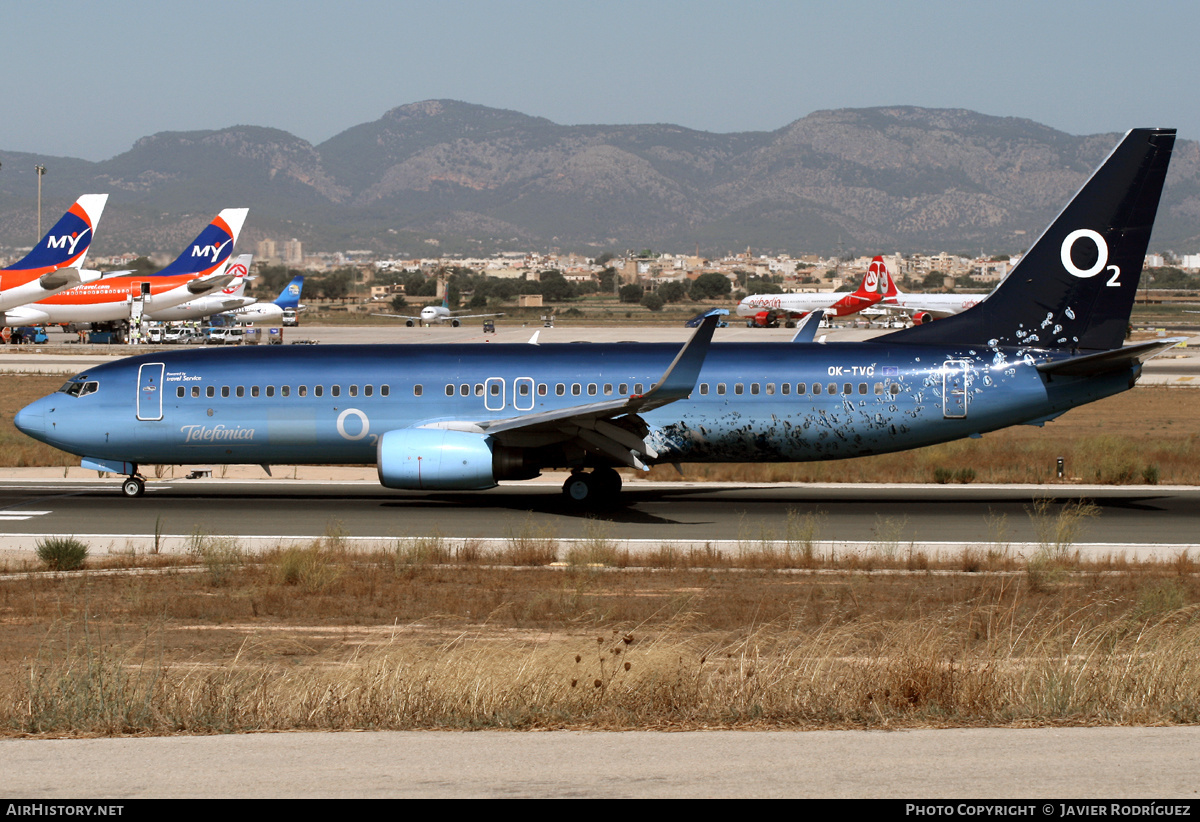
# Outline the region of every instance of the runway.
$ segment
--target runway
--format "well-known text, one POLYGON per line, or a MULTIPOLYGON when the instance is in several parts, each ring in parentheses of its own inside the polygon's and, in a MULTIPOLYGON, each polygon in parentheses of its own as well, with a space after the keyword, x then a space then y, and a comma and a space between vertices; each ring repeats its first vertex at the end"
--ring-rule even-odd
POLYGON ((714 483, 627 483, 619 506, 597 511, 579 510, 564 501, 556 477, 544 482, 506 484, 492 491, 469 493, 395 492, 367 480, 150 480, 145 497, 130 500, 121 496, 117 480, 0 479, 0 551, 28 552, 40 536, 68 533, 89 541, 95 551, 145 549, 156 541, 163 550, 185 550, 195 534, 234 537, 250 549, 304 542, 335 532, 363 548, 391 546, 399 538, 438 536, 487 544, 533 535, 556 538, 564 554, 571 541, 602 538, 635 554, 668 544, 681 547, 706 546, 739 552, 795 538, 796 523, 811 514, 817 544, 825 551, 917 548, 932 553, 956 553, 968 546, 1002 547, 1021 553, 1037 550, 1039 539, 1035 500, 1051 499, 1050 516, 1056 516, 1062 505, 1088 501, 1096 506, 1096 515, 1083 519, 1076 547, 1089 556, 1163 557, 1200 549, 1200 489, 1185 487, 1042 485, 897 485, 779 484, 744 486, 714 483))

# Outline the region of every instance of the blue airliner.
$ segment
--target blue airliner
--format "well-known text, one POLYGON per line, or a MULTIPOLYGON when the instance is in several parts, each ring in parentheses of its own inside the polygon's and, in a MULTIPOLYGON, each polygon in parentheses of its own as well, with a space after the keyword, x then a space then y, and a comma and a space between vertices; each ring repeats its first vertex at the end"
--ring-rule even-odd
POLYGON ((649 463, 823 460, 898 451, 981 434, 1016 424, 1041 424, 1072 408, 1131 388, 1144 361, 1178 342, 1164 339, 1122 347, 1175 136, 1174 130, 1140 129, 1130 131, 988 300, 960 314, 858 343, 711 343, 717 316, 707 316, 683 347, 666 344, 364 345, 176 352, 133 357, 94 368, 18 412, 15 423, 25 434, 82 457, 87 468, 126 475, 123 493, 136 497, 145 491, 139 464, 226 463, 320 463, 375 464, 384 487, 419 490, 479 490, 558 467, 572 470, 562 490, 575 503, 612 501, 621 485, 617 467, 644 469, 649 463))

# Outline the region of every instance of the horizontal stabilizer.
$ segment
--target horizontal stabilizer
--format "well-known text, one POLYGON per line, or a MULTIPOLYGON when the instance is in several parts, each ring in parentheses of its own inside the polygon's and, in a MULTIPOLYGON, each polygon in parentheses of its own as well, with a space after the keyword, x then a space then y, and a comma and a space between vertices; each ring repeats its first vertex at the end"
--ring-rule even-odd
POLYGON ((1093 376, 1127 369, 1135 364, 1141 364, 1187 340, 1180 337, 1145 342, 1107 351, 1067 359, 1044 362, 1037 366, 1038 371, 1052 375, 1075 376, 1093 376))
POLYGON ((44 290, 56 292, 68 288, 95 281, 101 277, 101 273, 95 270, 67 267, 42 275, 39 279, 39 283, 44 290))

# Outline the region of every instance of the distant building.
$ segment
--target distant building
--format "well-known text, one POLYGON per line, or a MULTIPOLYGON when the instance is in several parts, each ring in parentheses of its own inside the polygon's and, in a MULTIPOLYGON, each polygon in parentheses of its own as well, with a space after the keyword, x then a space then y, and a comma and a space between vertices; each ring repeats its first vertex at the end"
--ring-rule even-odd
POLYGON ((304 258, 302 244, 299 240, 292 238, 284 243, 283 256, 283 264, 291 266, 297 266, 303 264, 304 258))

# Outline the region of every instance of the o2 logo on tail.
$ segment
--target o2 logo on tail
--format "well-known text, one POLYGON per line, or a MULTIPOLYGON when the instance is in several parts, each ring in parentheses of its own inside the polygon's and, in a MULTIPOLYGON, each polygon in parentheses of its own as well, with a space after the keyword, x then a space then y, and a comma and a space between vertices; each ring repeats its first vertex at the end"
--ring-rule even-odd
POLYGON ((1120 270, 1116 265, 1107 265, 1109 253, 1107 244, 1103 236, 1094 230, 1086 229, 1078 229, 1068 234, 1061 245, 1061 261, 1066 271, 1077 278, 1089 279, 1104 271, 1111 271, 1112 275, 1106 284, 1109 287, 1121 287, 1119 282, 1120 270), (1075 242, 1084 238, 1090 239, 1095 245, 1097 250, 1097 259, 1093 266, 1085 270, 1080 268, 1074 264, 1071 255, 1075 242))

